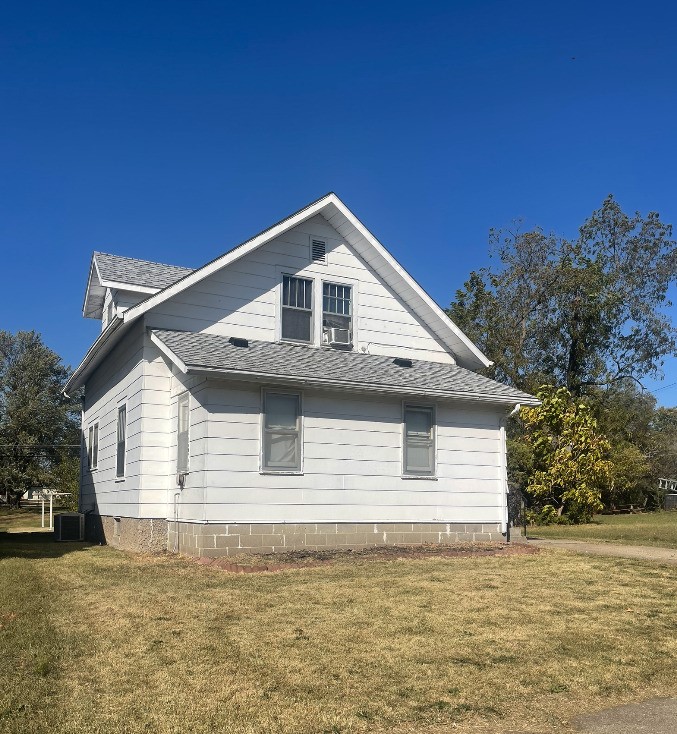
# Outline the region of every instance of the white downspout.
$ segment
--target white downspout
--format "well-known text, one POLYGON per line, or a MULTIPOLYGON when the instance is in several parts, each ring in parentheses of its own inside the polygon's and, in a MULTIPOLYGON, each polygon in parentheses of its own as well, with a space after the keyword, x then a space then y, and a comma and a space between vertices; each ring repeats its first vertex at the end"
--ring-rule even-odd
POLYGON ((503 500, 504 498, 502 512, 503 516, 501 522, 501 533, 507 535, 508 533, 508 497, 509 491, 507 469, 507 456, 506 425, 508 420, 519 412, 521 408, 521 404, 517 403, 509 413, 501 418, 499 422, 500 430, 501 473, 503 500))

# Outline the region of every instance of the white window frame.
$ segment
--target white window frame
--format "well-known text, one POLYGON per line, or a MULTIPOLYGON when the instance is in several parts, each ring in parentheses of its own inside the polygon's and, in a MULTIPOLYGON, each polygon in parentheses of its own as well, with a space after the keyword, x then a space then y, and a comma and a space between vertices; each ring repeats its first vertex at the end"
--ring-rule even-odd
POLYGON ((317 282, 315 278, 288 272, 282 271, 280 277, 278 302, 279 306, 278 331, 279 341, 297 344, 314 344, 316 339, 316 328, 315 324, 316 316, 316 289, 317 282), (301 309, 291 306, 284 306, 284 278, 286 277, 306 281, 311 284, 310 332, 310 336, 309 340, 300 340, 287 338, 283 336, 283 329, 282 325, 284 309, 297 310, 307 312, 309 309, 301 309))
POLYGON ((300 391, 272 387, 264 388, 261 391, 260 430, 260 443, 259 470, 261 474, 288 475, 303 475, 304 471, 304 408, 303 393, 300 391), (266 394, 291 395, 297 397, 298 401, 299 410, 298 414, 297 427, 299 459, 299 469, 284 469, 266 468, 265 462, 266 420, 266 394))
POLYGON ((86 445, 87 443, 87 459, 88 469, 90 472, 98 470, 99 438, 100 431, 99 426, 99 421, 97 420, 89 424, 86 445))
POLYGON ((128 426, 127 401, 118 404, 116 408, 115 437, 115 475, 116 481, 124 481, 126 477, 126 464, 128 449, 128 426), (120 413, 124 408, 124 445, 122 474, 119 473, 119 454, 120 448, 119 435, 120 413))
POLYGON ((437 458, 437 406, 433 403, 426 403, 406 401, 402 405, 402 454, 401 458, 402 476, 403 479, 416 479, 437 480, 437 467, 438 463, 437 458), (431 473, 423 473, 409 472, 407 469, 407 444, 406 415, 408 410, 423 410, 431 412, 431 424, 432 458, 433 464, 431 473))
MULTIPOLYGON (((350 344, 345 346, 352 348, 355 342, 355 331, 354 327, 355 321, 355 287, 352 283, 338 282, 335 280, 323 280, 321 282, 320 312, 321 342, 324 331, 324 292, 325 286, 331 286, 349 289, 350 293, 350 312, 349 316, 350 324, 350 344)), ((336 314, 336 316, 346 316, 341 314, 336 314)))
POLYGON ((190 431, 191 427, 190 412, 190 391, 185 391, 178 395, 177 402, 177 457, 176 464, 177 474, 185 474, 190 472, 190 431), (186 463, 185 467, 180 466, 180 452, 181 420, 181 404, 185 401, 187 405, 187 423, 185 432, 186 436, 186 463))

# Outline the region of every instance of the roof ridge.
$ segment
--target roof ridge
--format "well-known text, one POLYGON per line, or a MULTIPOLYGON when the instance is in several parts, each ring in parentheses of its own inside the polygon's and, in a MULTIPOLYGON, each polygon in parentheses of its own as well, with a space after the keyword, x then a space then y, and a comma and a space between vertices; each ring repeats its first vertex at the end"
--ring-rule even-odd
POLYGON ((94 250, 94 256, 101 255, 117 258, 129 261, 141 263, 149 265, 156 265, 184 270, 194 271, 196 269, 190 267, 165 263, 120 255, 118 254, 94 250))

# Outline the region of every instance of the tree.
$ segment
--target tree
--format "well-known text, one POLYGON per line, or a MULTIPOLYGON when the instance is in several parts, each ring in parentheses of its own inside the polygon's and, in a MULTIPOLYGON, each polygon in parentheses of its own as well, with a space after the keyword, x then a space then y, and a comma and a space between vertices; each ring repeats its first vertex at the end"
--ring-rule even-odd
POLYGON ((531 450, 533 464, 525 487, 539 511, 539 519, 547 521, 566 515, 569 520, 576 522, 588 521, 603 508, 601 500, 602 492, 609 488, 612 482, 612 466, 608 459, 610 448, 608 441, 597 431, 597 424, 589 406, 583 402, 574 400, 567 389, 545 386, 537 393, 542 405, 535 408, 525 408, 521 415, 525 430, 524 440, 531 450))
POLYGON ((4 494, 12 504, 18 505, 25 491, 36 486, 46 486, 62 477, 57 489, 72 491, 73 484, 72 477, 66 482, 63 463, 73 463, 79 455, 79 397, 66 398, 62 392, 70 372, 62 363, 60 357, 47 347, 36 332, 19 332, 15 334, 0 330, 0 493, 4 494))
POLYGON ((491 239, 499 266, 473 272, 451 305, 447 313, 496 362, 490 374, 526 390, 541 384, 565 385, 576 398, 619 381, 660 375, 663 357, 675 352, 677 333, 662 309, 670 305, 667 296, 668 284, 677 276, 677 244, 672 238, 672 227, 661 222, 658 213, 626 215, 610 195, 581 227, 577 239, 571 241, 536 229, 529 232, 492 230, 491 239))

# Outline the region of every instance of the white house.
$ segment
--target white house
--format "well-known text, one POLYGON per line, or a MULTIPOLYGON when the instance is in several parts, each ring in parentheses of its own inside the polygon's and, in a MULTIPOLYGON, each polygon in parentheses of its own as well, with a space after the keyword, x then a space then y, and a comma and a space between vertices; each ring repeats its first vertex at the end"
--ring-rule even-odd
POLYGON ((82 314, 102 321, 102 330, 65 388, 69 394, 84 386, 83 429, 85 438, 80 503, 91 535, 98 533, 114 546, 214 556, 248 551, 267 552, 304 548, 343 547, 502 538, 507 524, 504 418, 517 404, 537 405, 533 397, 475 373, 490 363, 334 193, 330 193, 195 271, 94 252, 82 314))

